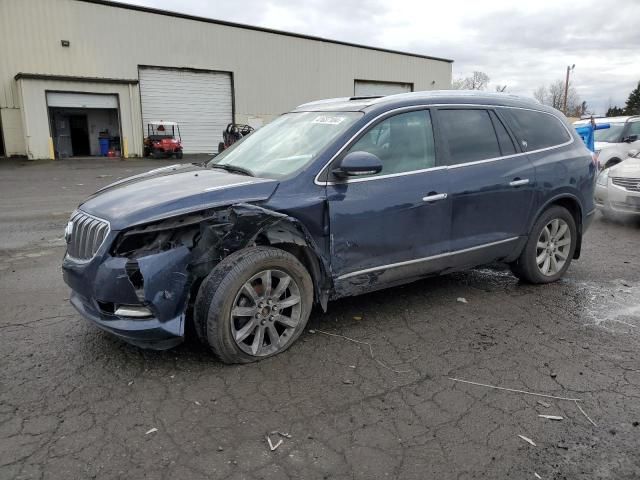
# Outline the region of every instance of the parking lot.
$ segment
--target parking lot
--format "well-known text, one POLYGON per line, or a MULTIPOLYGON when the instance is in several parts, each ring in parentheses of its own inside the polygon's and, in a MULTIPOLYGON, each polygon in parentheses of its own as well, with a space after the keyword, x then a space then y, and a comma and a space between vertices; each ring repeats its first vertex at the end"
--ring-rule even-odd
POLYGON ((598 214, 585 239, 582 255, 559 284, 524 286, 500 266, 429 279, 406 286, 331 303, 327 314, 315 310, 303 338, 283 355, 245 366, 224 366, 193 338, 170 352, 140 351, 102 332, 83 320, 68 303, 69 291, 61 279, 60 262, 65 249, 62 231, 74 206, 103 184, 171 162, 167 160, 89 160, 44 162, 7 161, 0 164, 0 335, 0 479, 166 478, 183 479, 316 479, 456 479, 479 478, 550 479, 639 478, 640 470, 640 222, 608 222, 598 214), (528 391, 566 399, 527 395, 528 391), (485 385, 516 389, 522 392, 494 389, 485 385), (546 419, 538 415, 561 416, 562 420, 546 419))

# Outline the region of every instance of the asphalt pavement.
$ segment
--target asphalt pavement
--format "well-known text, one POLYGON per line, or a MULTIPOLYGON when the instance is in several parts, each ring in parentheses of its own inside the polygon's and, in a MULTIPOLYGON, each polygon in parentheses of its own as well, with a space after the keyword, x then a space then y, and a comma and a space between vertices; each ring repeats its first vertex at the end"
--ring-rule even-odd
POLYGON ((313 312, 306 334, 284 354, 247 366, 224 366, 193 339, 168 352, 144 351, 113 338, 84 321, 68 303, 69 291, 61 278, 60 262, 64 253, 63 229, 71 212, 84 197, 114 180, 173 162, 166 160, 89 159, 39 162, 0 160, 0 479, 436 479, 640 479, 640 222, 608 222, 598 214, 585 238, 581 260, 574 262, 562 282, 544 286, 521 285, 506 269, 496 266, 421 281, 410 285, 330 303, 328 313, 313 312), (564 399, 529 395, 527 391, 564 399), (560 421, 538 415, 560 416, 560 421))

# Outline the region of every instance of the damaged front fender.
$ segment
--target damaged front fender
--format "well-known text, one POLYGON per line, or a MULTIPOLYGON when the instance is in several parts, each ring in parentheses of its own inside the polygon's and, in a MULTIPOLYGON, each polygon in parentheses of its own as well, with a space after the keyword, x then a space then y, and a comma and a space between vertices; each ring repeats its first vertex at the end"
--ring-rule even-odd
MULTIPOLYGON (((222 259, 234 252, 253 245, 269 245, 289 251, 297 256, 310 272, 314 283, 316 300, 326 309, 330 289, 329 262, 302 223, 288 215, 251 204, 240 203, 231 206, 164 220, 118 232, 109 250, 95 267, 91 291, 77 284, 86 281, 67 282, 80 293, 86 307, 83 313, 101 326, 133 343, 143 344, 149 339, 146 331, 145 342, 137 342, 130 336, 141 334, 145 322, 151 323, 161 336, 183 337, 188 309, 197 287, 222 259), (135 305, 148 308, 154 317, 146 319, 125 319, 116 314, 118 307, 135 305), (118 331, 113 331, 114 322, 118 322, 118 331)), ((82 267, 69 265, 70 277, 82 267)))

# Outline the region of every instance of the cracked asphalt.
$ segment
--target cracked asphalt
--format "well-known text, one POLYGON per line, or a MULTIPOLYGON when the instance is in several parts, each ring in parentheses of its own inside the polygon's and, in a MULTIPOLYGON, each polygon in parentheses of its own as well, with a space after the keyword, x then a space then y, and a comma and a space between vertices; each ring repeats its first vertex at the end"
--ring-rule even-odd
POLYGON ((597 216, 585 239, 582 259, 572 264, 565 279, 550 286, 523 286, 502 267, 485 268, 427 280, 381 292, 330 303, 328 313, 314 311, 307 331, 289 351, 271 359, 245 366, 224 366, 194 340, 166 352, 142 351, 91 327, 68 303, 69 292, 61 277, 62 233, 69 215, 81 199, 110 181, 168 163, 164 161, 77 160, 42 162, 0 162, 0 479, 294 479, 600 479, 640 479, 640 222, 614 223, 597 216), (451 378, 581 400, 579 404, 595 425, 571 402, 455 382, 451 378), (291 438, 271 434, 273 444, 283 442, 271 452, 264 435, 275 430, 290 434, 291 438), (543 419, 538 414, 563 416, 561 421, 543 419), (536 447, 518 437, 530 438, 536 447))

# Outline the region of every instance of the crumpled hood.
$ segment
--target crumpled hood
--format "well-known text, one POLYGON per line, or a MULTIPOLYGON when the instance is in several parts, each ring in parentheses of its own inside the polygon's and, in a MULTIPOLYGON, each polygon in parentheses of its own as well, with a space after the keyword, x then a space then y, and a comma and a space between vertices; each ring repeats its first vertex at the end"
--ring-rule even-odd
POLYGON ((640 158, 634 158, 628 158, 618 164, 614 166, 609 169, 609 176, 612 177, 639 178, 640 178, 640 158))
POLYGON ((171 165, 124 179, 109 185, 98 191, 80 205, 80 210, 110 222, 112 230, 119 230, 135 225, 208 208, 244 202, 266 200, 272 195, 278 185, 278 181, 230 173, 219 169, 211 169, 194 165, 171 165))

